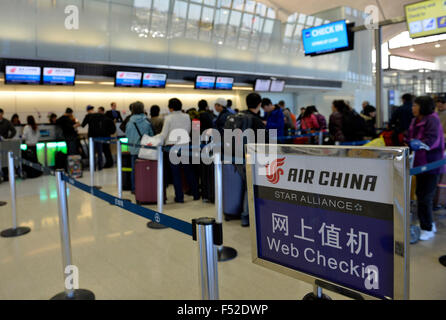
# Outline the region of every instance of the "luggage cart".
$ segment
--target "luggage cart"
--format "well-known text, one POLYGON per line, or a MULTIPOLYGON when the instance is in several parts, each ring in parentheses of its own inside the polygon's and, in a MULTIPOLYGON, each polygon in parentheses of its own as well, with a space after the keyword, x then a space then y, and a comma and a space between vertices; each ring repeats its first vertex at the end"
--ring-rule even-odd
MULTIPOLYGON (((8 156, 7 152, 11 152, 12 151, 16 156, 20 156, 21 154, 21 142, 23 142, 19 139, 11 139, 9 140, 1 140, 0 143, 0 182, 4 181, 3 169, 8 167, 8 156)), ((15 168, 19 168, 19 172, 21 173, 22 172, 21 167, 21 163, 17 161, 14 161, 14 164, 15 168)))

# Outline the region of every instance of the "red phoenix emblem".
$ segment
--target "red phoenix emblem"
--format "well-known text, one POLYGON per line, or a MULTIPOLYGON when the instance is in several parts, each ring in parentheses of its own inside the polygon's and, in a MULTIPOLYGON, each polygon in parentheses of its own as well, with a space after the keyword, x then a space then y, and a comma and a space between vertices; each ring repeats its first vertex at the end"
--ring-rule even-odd
POLYGON ((282 159, 278 159, 274 160, 271 164, 266 165, 266 176, 268 181, 273 184, 277 184, 279 182, 280 178, 284 173, 283 168, 279 168, 285 164, 285 158, 280 158, 282 159))
POLYGON ((51 74, 53 73, 53 70, 51 69, 49 70, 47 70, 49 71, 46 73, 51 74))
POLYGON ((18 68, 11 68, 10 71, 11 73, 15 73, 17 69, 18 68))

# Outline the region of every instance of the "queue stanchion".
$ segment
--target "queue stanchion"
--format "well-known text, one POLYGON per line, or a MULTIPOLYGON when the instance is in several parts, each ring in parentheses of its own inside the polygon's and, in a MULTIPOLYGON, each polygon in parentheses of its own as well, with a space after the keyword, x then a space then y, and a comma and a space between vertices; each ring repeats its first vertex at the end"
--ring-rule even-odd
MULTIPOLYGON (((158 152, 157 153, 158 157, 157 162, 157 210, 159 213, 163 213, 164 195, 164 176, 163 172, 164 168, 163 163, 164 159, 163 154, 163 149, 161 145, 157 147, 158 152)), ((156 221, 151 221, 147 223, 147 227, 151 229, 155 229, 159 230, 162 229, 166 229, 167 227, 161 224, 156 221)))
POLYGON ((21 236, 27 234, 32 230, 28 227, 17 227, 17 218, 16 195, 15 171, 14 161, 14 157, 13 152, 8 152, 8 164, 9 178, 11 198, 12 215, 12 219, 13 227, 9 229, 2 231, 0 235, 2 237, 8 238, 21 236))
POLYGON ((324 139, 324 132, 322 131, 320 131, 318 136, 319 140, 318 138, 319 145, 323 145, 324 139))
POLYGON ((89 139, 89 156, 90 176, 90 185, 92 188, 101 189, 101 187, 97 186, 94 185, 95 181, 94 177, 95 165, 95 157, 94 140, 91 136, 89 139))
MULTIPOLYGON (((223 217, 223 172, 222 174, 223 169, 222 164, 221 155, 222 154, 218 153, 214 155, 214 164, 215 186, 215 197, 217 214, 216 223, 222 225, 223 217)), ((217 251, 218 253, 218 261, 228 261, 233 259, 237 257, 237 252, 234 248, 221 245, 220 244, 217 251)))
POLYGON ((314 286, 314 290, 313 292, 306 295, 303 299, 305 301, 326 300, 332 300, 330 297, 324 294, 323 293, 323 289, 320 287, 316 285, 314 286))
POLYGON ((196 237, 198 241, 200 272, 199 276, 202 300, 219 300, 218 275, 217 247, 214 244, 214 226, 216 226, 216 221, 212 218, 201 218, 193 221, 193 229, 196 233, 196 237))
POLYGON ((123 199, 123 193, 122 174, 122 168, 123 170, 122 161, 122 145, 120 140, 118 138, 117 143, 117 187, 118 191, 117 193, 119 198, 125 201, 131 201, 127 199, 123 199))
MULTIPOLYGON (((68 273, 71 267, 73 267, 72 258, 70 233, 68 213, 67 192, 66 183, 63 179, 63 170, 56 170, 58 202, 59 221, 62 255, 62 262, 64 275, 68 273)), ((85 289, 81 289, 75 288, 75 283, 68 283, 71 279, 69 274, 66 279, 64 276, 65 291, 54 296, 51 300, 95 300, 95 296, 93 292, 85 289)))

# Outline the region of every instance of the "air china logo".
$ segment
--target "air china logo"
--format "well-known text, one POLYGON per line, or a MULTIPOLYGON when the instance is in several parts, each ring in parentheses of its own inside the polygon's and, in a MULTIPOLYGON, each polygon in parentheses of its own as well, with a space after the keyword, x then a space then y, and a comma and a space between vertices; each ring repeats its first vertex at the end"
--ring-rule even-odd
POLYGON ((280 158, 282 159, 278 159, 274 160, 271 164, 266 165, 266 176, 268 181, 273 184, 277 184, 279 182, 280 178, 284 173, 283 169, 281 168, 285 163, 285 158, 280 158))
POLYGON ((119 76, 119 78, 124 78, 125 77, 125 73, 120 73, 119 76))
POLYGON ((17 69, 18 68, 11 68, 10 71, 10 73, 15 73, 17 69))
POLYGON ((47 74, 51 75, 53 72, 53 70, 51 69, 47 71, 47 74))

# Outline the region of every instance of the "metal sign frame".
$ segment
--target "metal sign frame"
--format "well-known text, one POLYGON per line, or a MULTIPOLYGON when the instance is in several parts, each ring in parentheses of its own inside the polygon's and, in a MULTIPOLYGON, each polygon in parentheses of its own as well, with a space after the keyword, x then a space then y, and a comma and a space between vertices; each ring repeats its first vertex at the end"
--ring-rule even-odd
MULTIPOLYGON (((326 146, 277 145, 277 154, 284 155, 315 156, 331 158, 329 157, 345 158, 370 159, 393 160, 393 181, 389 181, 393 186, 393 206, 394 244, 393 257, 394 261, 393 284, 394 291, 393 300, 404 300, 409 299, 409 282, 410 274, 409 265, 410 259, 409 255, 410 235, 410 179, 409 148, 378 148, 326 146)), ((253 263, 294 278, 317 286, 320 281, 353 293, 367 299, 378 299, 377 297, 340 285, 328 280, 314 276, 259 258, 257 242, 257 226, 254 197, 254 163, 257 152, 259 146, 262 154, 272 146, 249 144, 246 148, 247 163, 246 168, 248 195, 251 236, 252 258, 253 263)))

